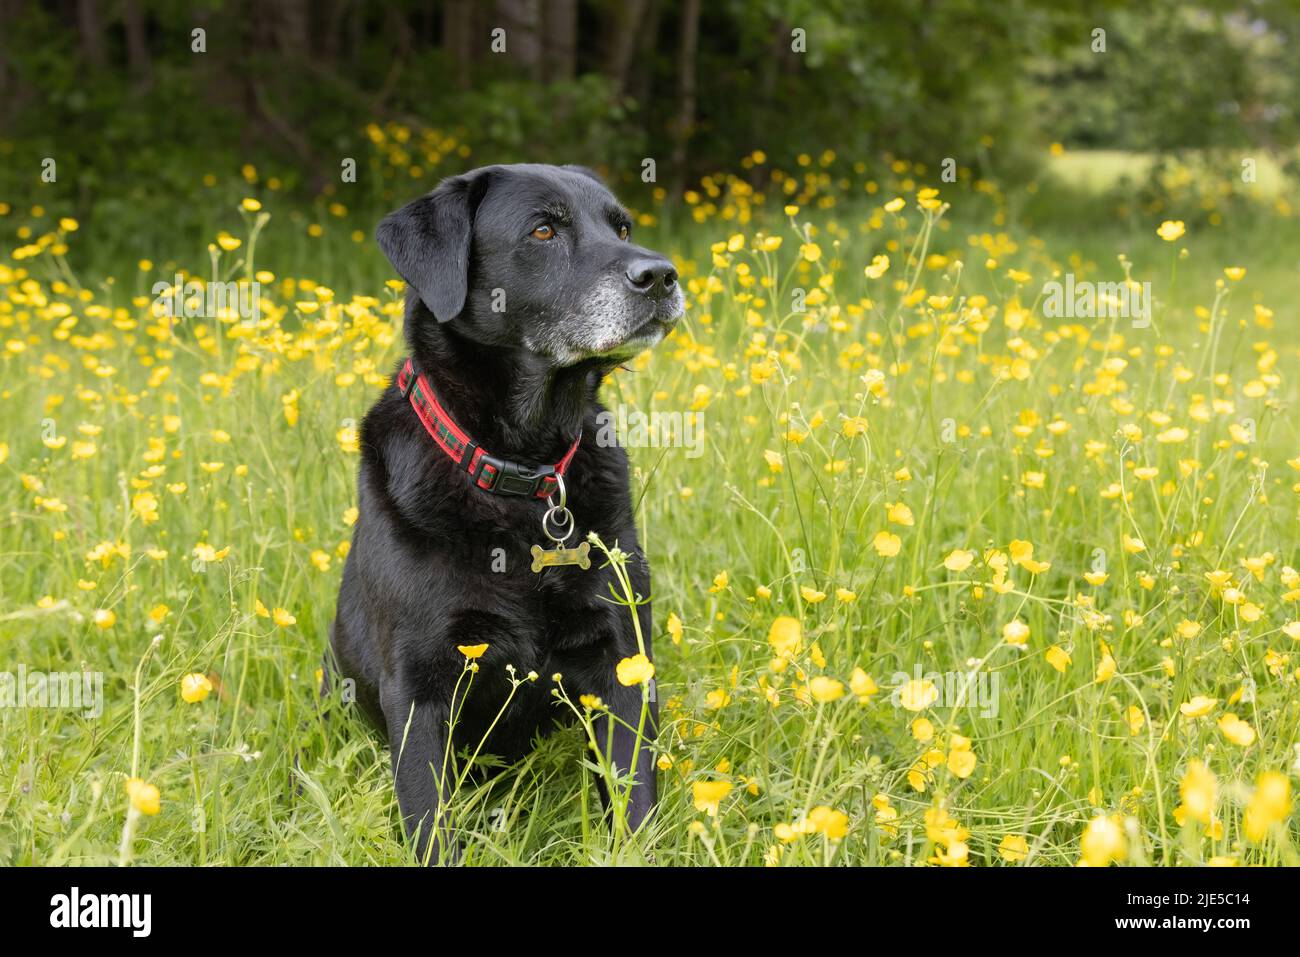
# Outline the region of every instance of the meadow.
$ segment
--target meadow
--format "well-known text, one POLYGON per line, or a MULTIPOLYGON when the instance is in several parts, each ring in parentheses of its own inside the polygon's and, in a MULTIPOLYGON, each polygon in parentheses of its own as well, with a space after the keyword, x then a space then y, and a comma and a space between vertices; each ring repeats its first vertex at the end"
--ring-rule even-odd
MULTIPOLYGON (((641 538, 653 565, 661 807, 651 829, 629 838, 605 825, 579 732, 563 731, 489 783, 459 790, 452 809, 466 864, 871 865, 1293 865, 1300 862, 1292 783, 1300 771, 1300 606, 1297 262, 1300 222, 1281 189, 1266 196, 1189 174, 1164 200, 1121 210, 1051 179, 998 185, 900 160, 870 168, 830 154, 808 157, 757 192, 745 175, 761 154, 698 184, 681 207, 655 201, 638 210, 638 241, 673 253, 688 291, 688 316, 667 342, 610 377, 607 405, 690 418, 702 441, 630 448, 641 538), (1148 316, 1045 314, 1042 287, 1068 273, 1080 282, 1151 283, 1148 316)), ((208 248, 160 248, 147 259, 73 269, 73 252, 112 224, 82 225, 33 200, 0 208, 18 240, 0 253, 0 670, 103 673, 103 713, 44 707, 0 707, 0 864, 402 864, 412 861, 399 828, 387 749, 356 714, 338 707, 322 721, 317 677, 355 512, 356 426, 402 355, 401 287, 369 238, 375 218, 335 196, 303 209, 251 167, 202 184, 213 225, 208 248), (176 275, 260 283, 259 315, 158 316, 152 289, 176 275)), ((378 164, 403 170, 425 153, 408 194, 473 161, 467 146, 387 128, 372 131, 378 164)))

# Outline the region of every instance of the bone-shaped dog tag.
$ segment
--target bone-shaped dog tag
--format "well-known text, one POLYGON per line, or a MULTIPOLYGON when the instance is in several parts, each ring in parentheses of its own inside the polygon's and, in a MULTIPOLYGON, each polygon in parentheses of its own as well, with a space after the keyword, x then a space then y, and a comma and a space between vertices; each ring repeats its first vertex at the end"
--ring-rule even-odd
POLYGON ((531 568, 534 573, 540 572, 543 568, 551 566, 576 565, 583 570, 589 569, 591 563, 588 556, 590 548, 589 543, 584 541, 575 548, 567 548, 559 547, 548 550, 538 545, 532 546, 531 551, 533 559, 531 568))

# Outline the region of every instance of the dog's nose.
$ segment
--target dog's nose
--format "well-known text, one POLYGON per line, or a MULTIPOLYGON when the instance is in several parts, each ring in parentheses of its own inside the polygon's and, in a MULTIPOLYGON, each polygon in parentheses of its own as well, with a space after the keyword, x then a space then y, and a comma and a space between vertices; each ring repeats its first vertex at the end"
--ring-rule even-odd
POLYGON ((641 258, 633 261, 627 266, 625 275, 632 289, 655 298, 661 298, 672 292, 676 284, 678 275, 671 262, 663 258, 641 258))

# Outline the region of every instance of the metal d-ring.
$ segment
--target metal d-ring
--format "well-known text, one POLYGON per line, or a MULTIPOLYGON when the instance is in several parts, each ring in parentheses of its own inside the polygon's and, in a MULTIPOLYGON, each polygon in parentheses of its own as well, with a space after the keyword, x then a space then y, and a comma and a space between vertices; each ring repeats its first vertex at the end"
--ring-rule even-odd
POLYGON ((567 489, 564 480, 563 475, 557 472, 554 476, 559 496, 559 501, 558 505, 552 501, 552 495, 547 495, 547 503, 553 510, 557 508, 564 511, 567 504, 567 489))
POLYGON ((562 506, 553 506, 544 513, 542 520, 543 531, 552 541, 562 546, 567 539, 574 533, 574 520, 568 509, 562 506), (555 532, 550 531, 553 523, 555 527, 555 532))
POLYGON ((567 491, 562 474, 555 474, 559 499, 558 503, 553 500, 553 496, 548 496, 546 500, 549 507, 542 517, 543 531, 551 540, 561 546, 573 533, 575 527, 573 516, 567 508, 567 491), (550 529, 553 524, 555 528, 555 533, 550 529))

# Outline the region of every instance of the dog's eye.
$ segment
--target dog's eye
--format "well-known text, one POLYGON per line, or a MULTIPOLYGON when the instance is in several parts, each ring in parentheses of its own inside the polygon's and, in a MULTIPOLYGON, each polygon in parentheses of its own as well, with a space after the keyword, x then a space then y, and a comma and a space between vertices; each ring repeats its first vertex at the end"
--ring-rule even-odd
POLYGON ((549 224, 543 224, 532 231, 531 236, 536 239, 543 241, 548 241, 554 238, 556 234, 554 227, 549 224))
POLYGON ((621 241, 627 241, 630 236, 630 228, 625 224, 618 226, 618 235, 621 241))

